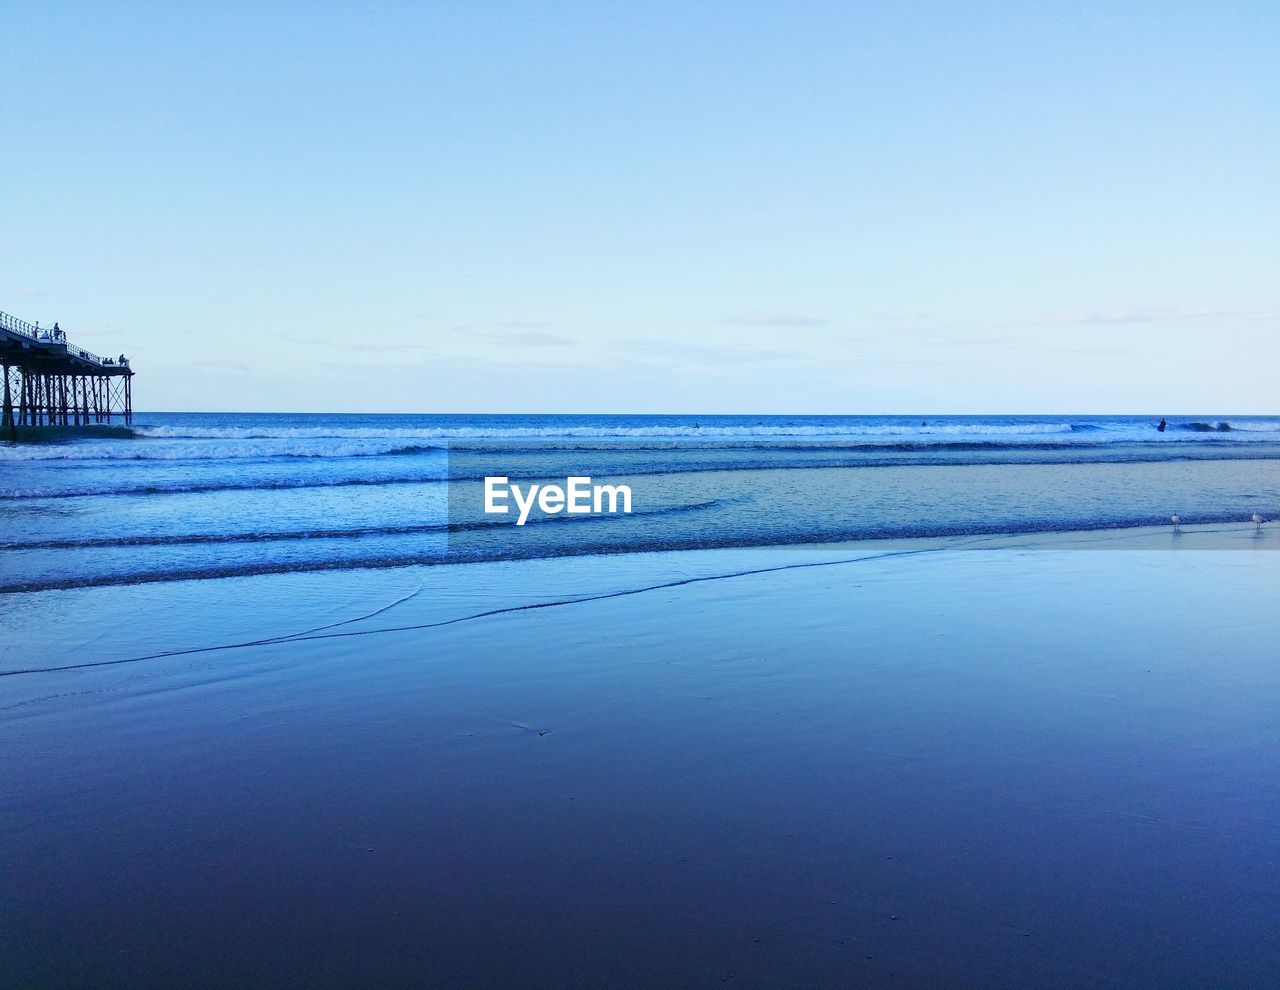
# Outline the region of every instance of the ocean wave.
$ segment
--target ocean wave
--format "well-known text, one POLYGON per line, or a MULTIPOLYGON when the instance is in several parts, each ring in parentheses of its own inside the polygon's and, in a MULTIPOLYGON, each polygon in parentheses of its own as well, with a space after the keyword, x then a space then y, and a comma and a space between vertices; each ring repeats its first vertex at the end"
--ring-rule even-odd
MULTIPOLYGON (((211 533, 148 535, 143 534, 65 539, 0 542, 0 551, 98 549, 305 541, 343 539, 362 539, 371 537, 483 532, 510 529, 512 520, 508 517, 500 520, 457 522, 447 522, 269 532, 211 533)), ((712 499, 691 503, 637 510, 626 514, 626 518, 660 517, 696 512, 715 507, 731 500, 712 499)), ((623 517, 612 515, 557 515, 530 516, 523 526, 574 525, 621 521, 623 517)))
POLYGON ((972 435, 1035 435, 1073 432, 1071 422, 1056 423, 994 424, 962 423, 914 426, 902 424, 841 424, 837 425, 767 424, 723 426, 679 425, 632 426, 520 427, 345 428, 335 427, 219 427, 145 426, 135 428, 140 437, 158 439, 383 439, 391 438, 429 440, 573 438, 723 437, 972 435))
POLYGON ((161 496, 240 491, 288 491, 298 489, 320 489, 365 486, 418 485, 443 483, 449 479, 442 473, 437 475, 404 477, 300 478, 279 478, 244 480, 217 479, 204 482, 157 482, 132 485, 94 486, 76 486, 15 489, 0 489, 0 497, 25 499, 136 496, 161 496))
POLYGON ((1172 429, 1200 433, 1251 433, 1280 434, 1280 424, 1267 421, 1227 421, 1193 421, 1182 423, 1170 424, 1172 429))
POLYGON ((144 444, 124 442, 117 444, 0 445, 0 460, 60 462, 99 461, 128 462, 202 461, 287 459, 336 459, 383 456, 401 456, 446 451, 448 447, 442 444, 406 443, 399 439, 385 440, 381 443, 346 441, 330 445, 286 443, 282 438, 275 438, 277 442, 250 444, 193 442, 191 438, 144 444))
POLYGON ((870 434, 849 434, 847 438, 815 435, 804 440, 790 434, 773 439, 745 436, 714 440, 698 436, 636 437, 625 441, 597 435, 539 437, 536 442, 520 437, 458 439, 437 444, 389 441, 378 444, 346 441, 327 446, 301 446, 273 441, 249 441, 239 444, 168 440, 154 445, 0 446, 0 461, 40 461, 54 466, 111 462, 123 465, 147 463, 309 461, 440 455, 459 452, 537 453, 567 451, 613 451, 635 453, 650 451, 726 451, 742 450, 788 452, 817 451, 879 453, 975 452, 1062 449, 1113 449, 1119 446, 1168 446, 1171 442, 1241 446, 1250 443, 1280 441, 1280 429, 1224 423, 1175 423, 1167 434, 1132 433, 1099 440, 1099 433, 1088 430, 1040 435, 1018 434, 965 436, 962 432, 939 438, 896 433, 872 439, 870 434))
MULTIPOLYGON (((671 424, 608 426, 597 424, 570 426, 344 427, 225 427, 135 426, 136 435, 144 439, 163 439, 421 441, 600 439, 639 440, 658 438, 683 439, 785 438, 900 437, 1039 437, 1085 432, 1148 435, 1156 423, 1143 420, 1100 420, 1089 422, 1066 420, 1054 422, 994 423, 969 422, 909 423, 766 423, 725 425, 671 424)), ((1261 419, 1226 419, 1222 420, 1170 422, 1171 430, 1280 433, 1280 421, 1261 419)))
MULTIPOLYGON (((222 561, 201 565, 132 570, 128 572, 80 573, 73 577, 56 576, 0 581, 0 595, 97 587, 315 572, 467 564, 504 560, 515 561, 583 556, 609 556, 650 552, 762 547, 806 546, 845 542, 974 536, 1027 535, 1094 532, 1149 527, 1167 528, 1168 520, 1142 514, 1103 519, 1029 519, 988 524, 946 525, 908 524, 842 528, 791 533, 738 532, 711 536, 669 535, 625 541, 602 542, 585 540, 563 543, 498 544, 493 546, 467 545, 466 549, 443 548, 439 551, 399 553, 379 552, 303 560, 222 561)), ((1205 513, 1188 522, 1195 525, 1217 525, 1240 522, 1238 513, 1205 513)))
POLYGON ((1257 433, 1280 434, 1280 423, 1263 420, 1216 420, 1212 421, 1191 421, 1168 424, 1171 430, 1199 433, 1257 433))
MULTIPOLYGON (((921 466, 968 467, 1056 464, 1134 464, 1176 461, 1268 461, 1280 459, 1274 444, 1246 445, 1213 439, 1196 444, 1177 444, 1172 453, 1169 444, 1082 444, 1047 447, 1043 445, 988 445, 984 447, 961 443, 946 446, 901 444, 874 446, 763 445, 726 448, 759 453, 759 457, 736 460, 714 459, 594 463, 579 461, 571 466, 542 464, 521 468, 505 464, 500 472, 515 481, 543 481, 583 472, 601 477, 626 478, 697 473, 790 470, 884 469, 921 466), (830 454, 828 459, 789 459, 766 456, 801 452, 830 454), (884 455, 875 459, 866 456, 871 450, 884 455)), ((332 477, 306 476, 254 478, 224 477, 201 481, 122 483, 115 479, 105 485, 53 485, 0 488, 0 498, 32 500, 98 497, 140 497, 235 492, 317 490, 342 488, 438 485, 448 482, 477 482, 494 473, 496 468, 466 470, 460 454, 447 469, 442 462, 437 472, 332 477)), ((506 451, 551 454, 618 452, 616 448, 585 445, 548 450, 544 447, 510 448, 506 451)), ((712 448, 650 447, 631 451, 705 453, 712 448)), ((496 452, 491 447, 472 447, 465 452, 492 456, 496 452)))

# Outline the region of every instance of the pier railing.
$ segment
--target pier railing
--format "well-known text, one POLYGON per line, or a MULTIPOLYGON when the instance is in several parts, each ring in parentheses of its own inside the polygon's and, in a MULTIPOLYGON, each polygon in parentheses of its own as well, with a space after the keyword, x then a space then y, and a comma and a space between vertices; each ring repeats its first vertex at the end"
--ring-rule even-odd
POLYGON ((0 328, 38 340, 40 331, 39 327, 0 311, 0 328))
POLYGON ((67 353, 91 363, 106 367, 128 367, 128 360, 104 358, 68 341, 64 332, 41 327, 0 311, 0 328, 27 337, 36 342, 64 347, 67 353))

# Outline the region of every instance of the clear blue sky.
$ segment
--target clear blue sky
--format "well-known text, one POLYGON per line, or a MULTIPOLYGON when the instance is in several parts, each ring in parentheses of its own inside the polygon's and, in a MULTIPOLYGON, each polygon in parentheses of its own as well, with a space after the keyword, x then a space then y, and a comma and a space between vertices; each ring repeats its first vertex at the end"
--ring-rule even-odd
POLYGON ((556 4, 6 4, 0 95, 0 310, 62 326, 88 348, 134 358, 140 409, 614 412, 1280 412, 1280 8, 1273 3, 926 4, 585 2, 556 4))

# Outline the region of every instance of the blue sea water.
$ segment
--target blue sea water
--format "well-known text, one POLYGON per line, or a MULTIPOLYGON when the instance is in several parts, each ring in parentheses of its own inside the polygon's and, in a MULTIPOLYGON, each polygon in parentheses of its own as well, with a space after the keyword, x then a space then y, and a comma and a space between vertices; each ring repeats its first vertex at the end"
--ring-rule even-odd
POLYGON ((827 542, 893 537, 1064 531, 1166 523, 1175 511, 1189 524, 1246 521, 1256 512, 1269 519, 1280 511, 1280 417, 1177 416, 1161 434, 1153 417, 1095 416, 1002 417, 401 415, 139 413, 134 436, 0 446, 0 592, 290 571, 757 545, 810 546, 827 542), (521 482, 553 482, 574 474, 633 487, 632 515, 541 516, 522 527, 481 511, 480 481, 493 473, 521 482))

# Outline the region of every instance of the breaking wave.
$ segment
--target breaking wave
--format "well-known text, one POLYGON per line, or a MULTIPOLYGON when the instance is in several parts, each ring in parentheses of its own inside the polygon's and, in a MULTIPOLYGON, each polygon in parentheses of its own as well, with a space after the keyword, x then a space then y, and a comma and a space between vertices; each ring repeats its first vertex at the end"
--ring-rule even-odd
MULTIPOLYGON (((268 532, 194 533, 166 535, 131 535, 8 542, 0 542, 0 550, 59 550, 89 548, 165 547, 172 546, 354 539, 383 536, 402 536, 511 530, 510 518, 498 520, 477 520, 462 522, 433 522, 413 524, 268 532)), ((581 526, 613 521, 619 517, 608 515, 563 515, 532 516, 522 525, 529 527, 564 525, 581 526)), ((712 499, 692 503, 637 510, 626 514, 632 518, 660 517, 701 511, 724 504, 731 500, 712 499)))
MULTIPOLYGON (((843 542, 979 536, 1026 535, 1123 530, 1165 524, 1165 519, 1131 514, 1106 519, 1063 521, 1038 519, 974 525, 885 524, 784 535, 743 533, 693 536, 675 533, 641 540, 597 541, 588 539, 556 543, 468 545, 460 549, 367 552, 299 560, 211 561, 207 563, 82 574, 76 577, 36 576, 0 581, 0 595, 114 586, 330 571, 478 563, 500 560, 515 561, 553 558, 771 546, 803 546, 843 542)), ((1240 521, 1230 513, 1200 515, 1194 522, 1199 526, 1221 525, 1240 521)), ((671 511, 688 511, 699 506, 683 506, 671 511)))
POLYGON ((1072 423, 987 424, 966 422, 919 426, 899 424, 764 424, 723 426, 719 425, 585 426, 528 427, 508 426, 496 427, 362 428, 320 427, 223 427, 145 426, 135 428, 140 437, 163 439, 378 439, 393 438, 431 440, 570 438, 578 437, 622 439, 656 437, 805 437, 943 435, 1029 435, 1071 433, 1072 423))
POLYGON ((511 452, 555 450, 767 450, 777 452, 820 450, 879 453, 980 452, 987 450, 1015 450, 1113 448, 1120 444, 1153 446, 1180 443, 1241 445, 1261 441, 1280 442, 1280 423, 1269 421, 1190 421, 1170 424, 1168 432, 1159 435, 1149 424, 1076 423, 905 425, 741 426, 498 428, 465 427, 421 429, 331 428, 140 427, 138 440, 67 442, 48 444, 0 444, 0 461, 38 461, 69 464, 80 462, 196 462, 301 461, 430 456, 456 451, 500 449, 511 452))

